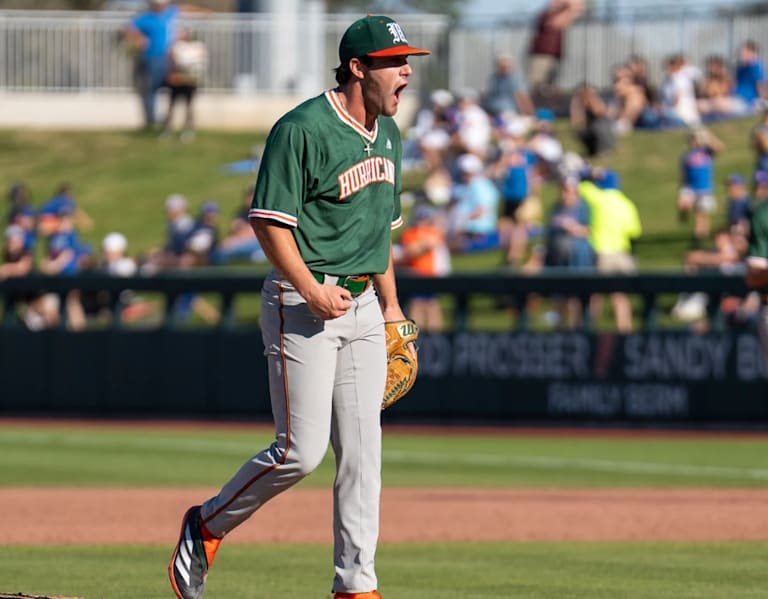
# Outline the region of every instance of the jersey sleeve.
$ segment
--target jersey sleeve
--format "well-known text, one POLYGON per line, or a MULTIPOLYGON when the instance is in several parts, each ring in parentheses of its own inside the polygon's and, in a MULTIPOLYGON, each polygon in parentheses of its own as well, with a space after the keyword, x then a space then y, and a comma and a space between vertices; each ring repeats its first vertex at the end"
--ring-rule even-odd
POLYGON ((395 158, 394 162, 395 168, 395 182, 394 191, 393 212, 391 224, 391 231, 400 228, 403 224, 400 196, 402 191, 402 144, 399 132, 395 127, 394 143, 395 145, 395 158))
POLYGON ((278 123, 270 133, 263 154, 256 182, 249 218, 265 218, 296 228, 301 213, 302 204, 306 189, 305 173, 310 169, 307 133, 303 128, 293 123, 278 123))

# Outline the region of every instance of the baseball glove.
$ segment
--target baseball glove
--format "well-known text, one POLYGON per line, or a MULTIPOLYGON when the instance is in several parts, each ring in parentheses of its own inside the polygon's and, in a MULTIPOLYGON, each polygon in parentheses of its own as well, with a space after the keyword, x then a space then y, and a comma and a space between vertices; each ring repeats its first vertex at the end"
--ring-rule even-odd
POLYGON ((413 356, 408 346, 415 343, 419 333, 419 329, 413 320, 406 319, 402 320, 385 322, 386 343, 388 360, 387 365, 387 380, 381 409, 384 410, 398 401, 410 390, 415 381, 418 369, 418 360, 414 350, 413 356))

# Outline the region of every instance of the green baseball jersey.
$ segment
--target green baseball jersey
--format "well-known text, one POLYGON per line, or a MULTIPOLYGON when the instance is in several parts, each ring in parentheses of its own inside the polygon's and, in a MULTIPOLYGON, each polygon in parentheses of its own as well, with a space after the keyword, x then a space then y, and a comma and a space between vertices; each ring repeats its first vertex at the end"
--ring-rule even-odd
POLYGON ((301 104, 280 119, 269 134, 260 166, 249 217, 271 219, 291 227, 301 255, 310 270, 335 275, 352 275, 382 273, 388 266, 392 230, 402 224, 400 205, 402 148, 399 131, 392 118, 380 116, 371 132, 348 114, 332 89, 301 104))

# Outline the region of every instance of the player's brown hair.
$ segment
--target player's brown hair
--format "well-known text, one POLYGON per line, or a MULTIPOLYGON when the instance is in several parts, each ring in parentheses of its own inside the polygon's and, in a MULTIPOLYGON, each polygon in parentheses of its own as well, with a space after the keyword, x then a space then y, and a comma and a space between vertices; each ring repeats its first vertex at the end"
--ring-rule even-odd
MULTIPOLYGON (((342 63, 334 69, 335 77, 336 82, 341 85, 348 83, 352 77, 352 73, 349 67, 349 63, 342 63)), ((363 56, 358 59, 365 65, 369 67, 372 63, 372 59, 367 56, 363 56)))

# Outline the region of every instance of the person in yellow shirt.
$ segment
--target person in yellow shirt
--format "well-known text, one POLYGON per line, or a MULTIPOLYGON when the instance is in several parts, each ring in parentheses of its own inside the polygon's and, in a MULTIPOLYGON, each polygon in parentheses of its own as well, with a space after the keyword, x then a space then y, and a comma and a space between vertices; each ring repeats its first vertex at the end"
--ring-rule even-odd
MULTIPOLYGON (((636 272, 636 265, 632 250, 632 243, 642 234, 642 226, 636 206, 620 189, 617 174, 609 170, 593 169, 588 178, 579 183, 579 193, 590 208, 591 213, 590 242, 596 254, 597 259, 596 263, 598 272, 602 274, 631 274, 636 272)), ((632 310, 629 297, 624 293, 611 293, 611 300, 617 330, 621 333, 628 333, 632 331, 632 310)), ((591 297, 590 308, 592 318, 595 322, 602 314, 602 296, 596 294, 591 297)))

